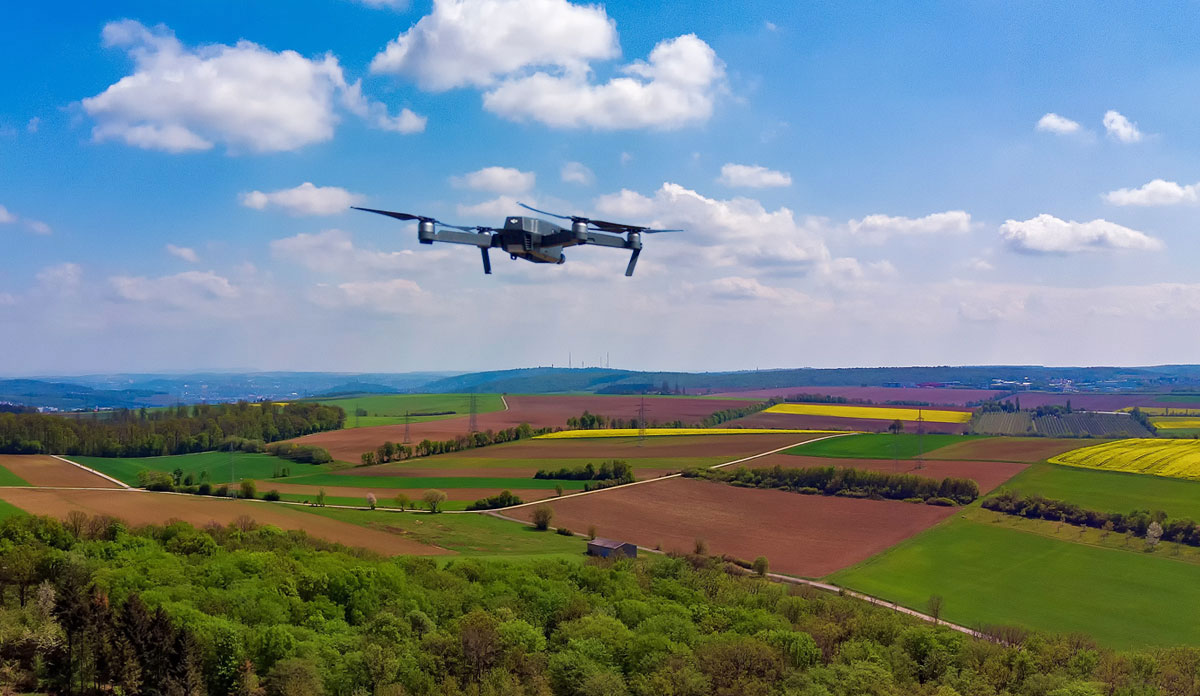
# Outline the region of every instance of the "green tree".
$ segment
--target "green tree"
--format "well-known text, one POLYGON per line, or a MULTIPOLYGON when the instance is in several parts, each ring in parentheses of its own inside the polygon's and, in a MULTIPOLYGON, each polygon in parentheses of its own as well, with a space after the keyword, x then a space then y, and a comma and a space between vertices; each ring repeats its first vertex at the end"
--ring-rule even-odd
POLYGON ((426 491, 421 499, 430 513, 437 513, 441 511, 441 507, 447 499, 447 494, 443 491, 431 489, 426 491))
POLYGON ((395 496, 394 501, 396 505, 402 512, 407 510, 411 505, 411 500, 405 493, 400 493, 395 496))
POLYGON ((532 520, 535 528, 541 531, 546 531, 549 527, 554 516, 554 511, 550 506, 542 504, 534 507, 532 514, 532 520))

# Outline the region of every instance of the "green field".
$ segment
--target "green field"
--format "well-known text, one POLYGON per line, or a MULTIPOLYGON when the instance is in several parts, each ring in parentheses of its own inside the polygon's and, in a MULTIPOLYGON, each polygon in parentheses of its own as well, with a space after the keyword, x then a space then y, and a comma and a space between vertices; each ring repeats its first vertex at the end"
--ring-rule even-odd
POLYGON ((475 457, 450 454, 379 465, 371 470, 395 472, 402 475, 404 471, 412 469, 426 470, 433 469, 474 469, 485 470, 490 468, 527 469, 531 476, 536 469, 557 470, 563 468, 578 468, 590 463, 598 467, 604 462, 614 458, 626 461, 634 470, 635 475, 643 469, 659 471, 713 466, 738 458, 737 455, 710 457, 654 457, 638 458, 627 456, 612 457, 521 459, 475 457))
POLYGON ((1200 394, 1178 394, 1174 395, 1163 395, 1155 396, 1154 401, 1158 402, 1171 403, 1200 404, 1200 394))
POLYGON ((269 480, 278 468, 288 468, 293 475, 328 470, 331 465, 316 465, 293 462, 266 454, 233 452, 232 460, 229 452, 204 452, 183 455, 137 458, 116 458, 81 456, 71 456, 72 460, 133 486, 137 485, 137 473, 145 469, 172 472, 177 468, 188 474, 192 474, 198 484, 201 472, 208 472, 211 484, 229 483, 246 479, 269 480))
POLYGON ((582 537, 568 537, 550 532, 539 532, 528 526, 482 514, 451 514, 403 513, 311 507, 302 510, 359 525, 393 531, 401 530, 416 540, 473 556, 511 555, 559 555, 580 559, 586 547, 582 537))
MULTIPOLYGON (((405 489, 419 488, 424 489, 482 488, 507 489, 536 489, 553 490, 559 485, 568 490, 582 490, 586 481, 576 481, 522 478, 476 477, 418 477, 396 476, 356 476, 326 473, 313 475, 297 476, 286 479, 287 483, 312 486, 405 489)), ((270 486, 269 481, 263 481, 261 487, 268 490, 270 486)))
POLYGON ((1050 464, 1034 464, 1004 484, 1004 488, 1026 494, 1037 494, 1049 498, 1065 500, 1096 511, 1126 513, 1135 509, 1164 510, 1170 518, 1188 518, 1200 521, 1200 482, 1180 479, 1086 469, 1050 464))
POLYGON ((0 466, 0 486, 29 486, 30 484, 4 467, 0 466))
MULTIPOLYGON (((410 416, 411 422, 417 422, 469 416, 471 394, 372 394, 330 399, 319 399, 319 403, 341 407, 346 413, 346 428, 404 424, 405 414, 454 412, 448 415, 428 416, 410 416), (368 415, 356 416, 357 409, 364 409, 368 415)), ((504 405, 499 394, 477 394, 476 399, 476 413, 484 413, 504 410, 504 405)))
MULTIPOLYGON (((364 497, 354 497, 332 496, 326 495, 325 503, 328 507, 337 505, 361 508, 369 508, 364 497)), ((315 495, 295 493, 280 493, 280 500, 290 502, 311 503, 315 502, 315 495)), ((442 504, 441 509, 447 511, 463 511, 475 500, 458 500, 448 499, 442 504)), ((377 508, 384 509, 394 509, 398 508, 393 498, 386 495, 377 495, 377 508)), ((424 510, 422 503, 418 500, 413 500, 408 507, 409 509, 424 510)), ((264 490, 260 489, 259 494, 264 494, 269 487, 264 490)))
POLYGON ((1082 632, 1109 646, 1120 648, 1153 645, 1179 645, 1200 643, 1200 625, 1192 611, 1181 608, 1200 606, 1200 566, 1134 551, 1102 549, 955 517, 858 565, 828 577, 832 582, 923 611, 931 594, 944 597, 942 618, 967 626, 986 624, 1017 625, 1054 632, 1082 632))
POLYGON ((894 435, 890 433, 864 433, 824 439, 803 444, 785 451, 786 454, 809 456, 840 458, 886 459, 912 459, 922 452, 926 454, 941 447, 980 437, 969 435, 900 433, 894 435))
POLYGON ((3 500, 0 500, 0 521, 16 516, 20 516, 28 514, 22 509, 3 500))

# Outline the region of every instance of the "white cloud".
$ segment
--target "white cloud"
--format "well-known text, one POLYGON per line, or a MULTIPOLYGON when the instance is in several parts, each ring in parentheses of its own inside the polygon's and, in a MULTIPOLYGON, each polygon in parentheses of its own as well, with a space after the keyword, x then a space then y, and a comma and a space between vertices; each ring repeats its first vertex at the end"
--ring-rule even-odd
POLYGON ((318 285, 310 294, 310 299, 314 304, 331 309, 364 309, 374 313, 393 314, 419 313, 426 308, 422 305, 430 299, 416 282, 406 279, 395 278, 381 281, 355 281, 332 285, 318 285))
POLYGON ((1000 237, 1015 250, 1024 252, 1047 253, 1071 253, 1096 250, 1158 250, 1164 248, 1162 242, 1141 232, 1101 219, 1088 222, 1065 221, 1047 214, 1043 214, 1025 221, 1007 220, 1000 228, 1000 237))
POLYGON ((268 206, 276 206, 295 216, 318 216, 331 215, 344 212, 354 205, 361 204, 366 198, 361 194, 353 193, 339 187, 318 187, 308 181, 296 187, 267 193, 255 190, 240 196, 242 205, 261 211, 268 206))
POLYGON ((30 230, 39 235, 48 235, 52 234, 52 228, 45 222, 38 220, 31 220, 27 219, 26 224, 30 230))
POLYGON ((368 7, 379 9, 383 9, 402 10, 407 8, 409 4, 408 0, 358 0, 356 1, 368 7))
MULTIPOLYGON (((339 119, 334 106, 338 97, 349 110, 370 118, 379 127, 390 127, 385 107, 363 100, 357 83, 348 84, 338 61, 331 53, 312 60, 290 50, 275 52, 243 39, 233 46, 216 44, 187 48, 164 25, 150 29, 132 19, 108 23, 102 33, 105 46, 124 48, 134 62, 134 71, 95 96, 82 100, 83 109, 97 121, 92 133, 96 141, 119 139, 132 146, 175 153, 212 149, 217 142, 237 151, 270 152, 291 150, 331 139, 339 119)), ((402 113, 392 130, 413 122, 402 113)))
POLYGON ((457 87, 491 85, 499 77, 531 67, 554 67, 573 72, 585 72, 589 60, 615 58, 619 53, 615 24, 600 5, 574 5, 564 0, 435 0, 432 12, 400 35, 371 61, 371 72, 402 75, 415 79, 423 89, 441 91, 457 87))
POLYGON ((26 123, 26 129, 28 133, 33 134, 38 132, 40 125, 40 117, 33 117, 26 123))
POLYGON ((846 225, 851 234, 867 241, 878 243, 894 236, 920 236, 944 234, 964 234, 970 231, 971 216, 963 210, 935 213, 919 218, 914 218, 877 214, 867 216, 859 220, 850 220, 846 225))
MULTIPOLYGON (((381 273, 410 272, 420 268, 421 264, 446 258, 445 250, 423 249, 419 252, 404 250, 388 252, 366 249, 355 246, 350 234, 339 229, 329 229, 316 234, 301 233, 291 237, 275 240, 270 243, 272 256, 318 272, 357 276, 362 274, 381 273)), ((412 230, 415 238, 415 227, 409 226, 412 230)), ((403 233, 410 231, 400 227, 403 233)))
POLYGON ((1066 135, 1076 133, 1080 131, 1081 127, 1079 123, 1052 112, 1050 112, 1041 117, 1035 126, 1036 130, 1062 135, 1066 135))
POLYGON ((727 163, 722 166, 718 182, 726 186, 748 188, 785 187, 791 185, 792 181, 790 174, 784 172, 772 170, 762 166, 727 163))
MULTIPOLYGON (((474 221, 481 219, 494 218, 493 224, 498 224, 504 221, 501 219, 514 214, 525 214, 524 209, 519 206, 517 199, 512 196, 502 195, 492 199, 474 204, 460 204, 456 206, 456 214, 462 218, 468 218, 474 221)), ((536 199, 528 198, 525 202, 536 207, 536 199)))
POLYGON ((587 167, 581 163, 572 161, 564 164, 561 170, 560 176, 562 181, 568 183, 575 183, 586 186, 592 185, 595 181, 594 173, 587 167))
POLYGON ((187 271, 181 273, 153 278, 141 276, 115 276, 108 279, 116 300, 173 308, 190 309, 211 308, 226 301, 239 298, 242 292, 227 279, 211 271, 187 271))
POLYGON ((197 263, 199 258, 196 252, 193 248, 179 246, 172 244, 167 244, 165 248, 168 254, 174 256, 191 263, 197 263))
POLYGON ((1182 185, 1161 179, 1155 179, 1136 189, 1124 188, 1107 193, 1104 199, 1111 204, 1125 206, 1155 206, 1170 205, 1200 202, 1200 183, 1188 185, 1182 185))
POLYGON ((1137 128, 1136 124, 1128 120, 1125 116, 1114 110, 1108 110, 1103 117, 1103 124, 1109 136, 1123 143, 1134 143, 1140 141, 1143 137, 1143 133, 1137 128))
POLYGON ((464 175, 460 177, 451 177, 450 181, 456 187, 501 194, 516 194, 523 193, 532 189, 536 182, 536 175, 532 172, 524 172, 514 168, 495 166, 490 166, 464 175))
POLYGON ((12 223, 17 221, 17 217, 8 211, 8 209, 4 206, 0 204, 0 224, 12 223))
POLYGON ((986 259, 979 257, 972 257, 965 262, 965 266, 968 270, 978 272, 985 272, 994 270, 994 265, 986 259))
POLYGON ((620 162, 623 166, 628 164, 634 159, 632 154, 624 150, 620 155, 620 162))
POLYGON ((566 128, 588 127, 603 130, 642 128, 671 129, 706 120, 712 113, 715 97, 724 87, 724 65, 709 45, 692 34, 662 41, 651 51, 648 61, 636 61, 621 69, 625 75, 601 84, 591 84, 587 71, 577 70, 554 75, 544 72, 508 79, 484 94, 484 105, 489 111, 516 120, 534 120, 553 127, 566 128))
POLYGON ((72 290, 80 284, 82 277, 82 269, 77 263, 66 262, 44 268, 35 276, 39 283, 47 288, 62 292, 72 290))

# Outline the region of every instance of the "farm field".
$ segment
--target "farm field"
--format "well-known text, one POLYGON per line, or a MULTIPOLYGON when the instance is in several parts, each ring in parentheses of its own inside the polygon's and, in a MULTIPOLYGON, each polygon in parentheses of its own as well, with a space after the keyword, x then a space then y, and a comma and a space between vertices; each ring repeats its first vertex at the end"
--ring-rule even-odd
POLYGON ((1082 632, 1113 648, 1200 643, 1200 625, 1191 613, 1178 608, 1200 604, 1200 566, 1132 551, 1098 548, 957 517, 910 539, 862 563, 829 576, 831 582, 924 611, 928 598, 934 594, 944 597, 943 618, 969 627, 983 624, 1018 625, 1055 632, 1082 632))
POLYGON ((1080 439, 1060 439, 1033 437, 973 437, 962 439, 933 451, 926 456, 932 459, 942 459, 1032 462, 1043 461, 1050 457, 1080 446, 1080 439))
POLYGON ((970 421, 972 414, 969 410, 950 410, 927 408, 907 407, 867 406, 830 404, 781 403, 766 409, 765 413, 860 419, 915 421, 919 419, 932 423, 964 423, 970 421))
MULTIPOLYGON (((567 490, 582 490, 586 481, 576 481, 523 478, 469 477, 355 476, 327 473, 293 477, 279 480, 279 482, 316 487, 355 487, 367 484, 372 488, 387 489, 450 489, 454 488, 483 489, 498 491, 505 489, 537 489, 553 491, 558 484, 567 490)), ((278 486, 274 483, 268 484, 264 481, 264 486, 278 486)))
POLYGON ((117 484, 95 475, 60 459, 47 455, 0 455, 0 465, 11 474, 31 486, 111 488, 120 488, 117 484))
POLYGON ((800 445, 785 451, 787 454, 817 457, 830 457, 876 459, 894 458, 907 459, 915 458, 923 450, 927 457, 930 453, 950 445, 972 441, 978 438, 971 436, 936 434, 919 435, 911 433, 861 433, 826 439, 800 445))
POLYGON ((392 534, 400 534, 415 541, 466 555, 479 556, 566 556, 577 559, 582 557, 586 542, 580 537, 568 537, 549 532, 539 532, 527 526, 485 514, 453 514, 399 513, 363 510, 305 507, 300 509, 309 514, 392 534))
POLYGON ((924 402, 934 405, 964 406, 970 403, 993 399, 1006 393, 1002 391, 978 389, 899 387, 825 386, 799 386, 790 387, 724 392, 712 395, 718 397, 764 400, 776 397, 783 398, 799 394, 808 394, 866 400, 882 405, 890 401, 924 402))
MULTIPOLYGON (((341 407, 346 413, 346 428, 404 424, 406 411, 410 413, 410 422, 421 422, 467 416, 470 412, 471 394, 369 394, 328 399, 316 399, 319 403, 341 407), (367 415, 355 416, 359 408, 365 410, 367 415)), ((504 410, 504 404, 499 394, 477 394, 476 399, 476 412, 480 414, 504 410)))
MULTIPOLYGON (((772 434, 776 433, 795 434, 827 434, 831 431, 799 429, 720 428, 649 428, 644 431, 645 437, 682 436, 702 436, 744 434, 772 434)), ((614 429, 592 429, 559 431, 537 436, 533 439, 541 440, 550 439, 586 439, 609 438, 639 438, 644 433, 637 429, 612 428, 614 429)))
MULTIPOLYGON (((696 539, 705 539, 711 552, 751 560, 760 555, 767 556, 774 571, 810 577, 821 576, 864 559, 952 515, 955 509, 890 501, 873 501, 834 497, 801 495, 784 491, 742 488, 697 479, 675 478, 545 503, 556 512, 552 525, 583 531, 594 525, 599 536, 627 540, 649 548, 660 546, 663 550, 691 552, 696 539)), ((528 521, 532 517, 533 505, 505 513, 528 521)))
POLYGON ((1200 417, 1164 417, 1151 417, 1151 424, 1157 429, 1166 429, 1170 430, 1181 429, 1195 430, 1200 429, 1200 417))
POLYGON ((19 486, 27 486, 30 484, 19 476, 14 473, 4 466, 5 461, 9 457, 0 457, 0 487, 19 486))
POLYGON ((1131 439, 1116 441, 1072 450, 1051 458, 1051 463, 1101 470, 1200 480, 1200 440, 1174 439, 1131 439))
POLYGON ((287 468, 293 475, 330 470, 331 465, 317 465, 294 462, 266 454, 233 452, 232 460, 229 452, 202 452, 182 455, 136 458, 118 458, 79 456, 71 456, 70 459, 133 486, 138 485, 137 476, 140 470, 153 470, 171 473, 177 468, 194 477, 198 483, 202 473, 207 472, 211 484, 233 483, 246 478, 255 479, 271 478, 278 469, 287 468))
POLYGON ((971 428, 974 432, 993 435, 1041 435, 1051 437, 1148 437, 1152 434, 1140 423, 1125 413, 1108 413, 1076 412, 1059 416, 1055 415, 1035 416, 1027 411, 1012 413, 993 412, 980 414, 971 428))
MULTIPOLYGON (((848 432, 886 433, 895 420, 878 418, 873 419, 807 415, 764 411, 731 421, 723 425, 736 427, 753 428, 827 430, 848 432)), ((925 433, 952 434, 965 434, 970 426, 969 422, 952 423, 941 423, 925 421, 922 427, 925 433)), ((907 423, 906 430, 915 430, 915 424, 907 423)))
MULTIPOLYGON (((426 509, 420 500, 425 490, 389 490, 371 490, 377 497, 376 508, 382 510, 399 510, 395 500, 396 494, 403 493, 408 496, 411 502, 405 509, 420 512, 426 509)), ((440 509, 444 511, 465 511, 470 504, 480 499, 495 494, 493 490, 482 491, 466 489, 448 489, 444 491, 449 496, 440 509)), ((325 506, 344 506, 362 509, 369 509, 365 492, 361 495, 350 495, 346 493, 354 489, 326 488, 325 506)), ((280 500, 288 502, 315 504, 318 490, 305 487, 296 487, 304 492, 280 492, 280 500)), ((533 502, 555 496, 555 492, 545 490, 525 491, 511 491, 525 502, 533 502)))
POLYGON ((28 488, 0 489, 0 499, 31 513, 65 517, 69 512, 77 510, 89 515, 106 515, 124 520, 130 524, 160 524, 171 519, 179 519, 199 527, 211 522, 226 525, 245 515, 261 524, 269 524, 285 529, 302 529, 311 536, 351 546, 366 548, 384 554, 441 555, 450 551, 413 540, 403 535, 370 529, 364 529, 332 519, 315 519, 306 513, 304 507, 247 501, 122 489, 109 491, 71 491, 28 488))
MULTIPOLYGON (((647 463, 639 463, 632 460, 674 459, 683 457, 696 458, 728 458, 762 452, 800 442, 825 436, 829 432, 791 434, 774 430, 759 434, 748 434, 743 430, 736 434, 714 435, 707 431, 702 435, 639 439, 635 437, 622 438, 542 439, 506 443, 469 452, 470 458, 527 459, 623 459, 633 462, 636 467, 665 468, 647 463)), ((440 455, 427 461, 439 460, 452 455, 440 455)))
POLYGON ((25 510, 15 506, 8 502, 0 499, 0 522, 11 517, 28 514, 25 510))
POLYGON ((1004 484, 1027 467, 1025 463, 1013 462, 926 460, 917 468, 919 462, 909 459, 853 459, 837 457, 800 456, 787 453, 778 453, 748 462, 745 466, 751 469, 779 466, 785 468, 824 467, 833 466, 893 473, 906 473, 936 479, 950 477, 971 479, 978 484, 982 495, 1004 484))
POLYGON ((1200 482, 1178 479, 1072 467, 1042 463, 1032 465, 1005 484, 1005 489, 1071 502, 1095 511, 1127 513, 1135 509, 1163 510, 1173 519, 1183 518, 1200 519, 1200 482))

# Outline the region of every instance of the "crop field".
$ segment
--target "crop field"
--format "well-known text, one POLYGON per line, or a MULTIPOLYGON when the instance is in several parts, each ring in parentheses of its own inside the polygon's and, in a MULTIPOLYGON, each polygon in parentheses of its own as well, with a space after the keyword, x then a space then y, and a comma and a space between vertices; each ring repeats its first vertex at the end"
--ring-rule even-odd
POLYGON ((1050 463, 1093 469, 1179 478, 1200 480, 1200 440, 1129 439, 1116 441, 1073 450, 1050 458, 1050 463))
POLYGON ((857 433, 839 437, 823 439, 786 450, 786 454, 819 457, 857 458, 870 459, 912 459, 922 453, 926 455, 943 447, 978 439, 973 436, 938 434, 929 434, 919 435, 912 433, 887 434, 877 433, 857 433))
POLYGON ((27 486, 30 484, 19 476, 15 474, 10 470, 2 465, 7 457, 0 457, 0 487, 19 486, 27 486))
MULTIPOLYGON (((346 413, 346 428, 404 424, 407 411, 411 423, 467 416, 470 412, 471 394, 451 394, 373 394, 331 399, 320 399, 319 403, 341 407, 346 413), (360 409, 366 411, 366 415, 355 415, 360 409)), ((476 399, 476 413, 486 413, 504 410, 504 405, 499 394, 477 394, 476 399)))
POLYGON ((0 465, 13 476, 25 482, 25 485, 37 486, 96 488, 119 488, 116 484, 65 461, 48 455, 0 455, 0 465))
POLYGON ((784 398, 799 394, 810 394, 870 401, 880 405, 900 401, 950 406, 964 406, 970 403, 993 399, 1007 392, 983 389, 899 387, 825 386, 798 386, 717 393, 717 397, 764 400, 776 397, 784 398))
POLYGON ((934 450, 927 456, 932 459, 980 460, 993 461, 1040 462, 1050 457, 1072 449, 1078 448, 1080 443, 1078 439, 1058 439, 1035 437, 970 437, 934 450))
POLYGON ((782 403, 766 409, 766 413, 772 413, 862 419, 914 421, 920 420, 933 423, 965 423, 971 421, 972 411, 908 407, 886 407, 828 404, 782 403))
MULTIPOLYGON (((724 425, 749 428, 798 429, 823 430, 849 432, 886 433, 895 420, 879 419, 847 418, 835 416, 819 416, 783 413, 771 413, 763 411, 730 422, 724 425)), ((924 433, 950 434, 964 434, 968 429, 971 423, 941 423, 926 421, 920 426, 924 433)), ((906 431, 915 432, 917 425, 908 421, 905 425, 906 431)))
POLYGON ((1151 424, 1157 429, 1200 429, 1200 418, 1196 417, 1155 417, 1151 419, 1151 424))
POLYGON ((1123 413, 1106 413, 1078 412, 1058 416, 1050 415, 1035 417, 1031 413, 1022 411, 1014 413, 981 413, 972 426, 972 432, 994 435, 1042 435, 1050 437, 1148 437, 1152 434, 1130 416, 1123 413))
MULTIPOLYGON (((552 524, 581 532, 594 525, 599 536, 627 540, 649 548, 659 546, 665 551, 692 551, 696 539, 705 539, 710 552, 750 560, 765 555, 775 571, 810 577, 824 575, 867 558, 953 514, 956 509, 891 501, 856 500, 831 496, 808 496, 777 490, 742 488, 696 479, 675 478, 546 502, 555 512, 552 524)), ((531 518, 533 505, 505 513, 527 520, 531 518)))
MULTIPOLYGON (((342 475, 334 473, 324 473, 301 476, 296 476, 286 479, 287 483, 317 487, 354 487, 366 484, 373 488, 394 489, 443 489, 460 488, 500 490, 521 488, 532 489, 553 490, 559 485, 568 490, 582 490, 586 481, 578 481, 522 478, 470 477, 358 476, 342 475)), ((269 487, 268 482, 262 485, 269 487)))
POLYGON ((828 434, 832 431, 800 429, 734 428, 648 428, 643 431, 636 428, 612 428, 605 429, 566 430, 539 435, 534 438, 540 440, 563 439, 628 438, 639 438, 643 433, 647 437, 728 435, 741 434, 828 434))
MULTIPOLYGON (((461 453, 474 460, 495 459, 555 460, 564 459, 622 459, 630 461, 637 468, 670 468, 670 460, 682 458, 718 458, 731 459, 737 456, 757 453, 825 436, 828 432, 789 434, 785 431, 771 430, 763 434, 745 434, 746 430, 738 430, 738 434, 681 436, 640 439, 636 437, 621 438, 537 439, 507 443, 461 453)), ((439 463, 448 459, 459 459, 459 455, 442 455, 424 460, 439 463)))
POLYGON ((277 471, 286 468, 294 475, 319 472, 330 469, 330 465, 317 465, 294 462, 265 454, 234 452, 232 456, 227 452, 203 452, 183 455, 136 458, 119 458, 72 456, 70 459, 132 486, 137 486, 138 471, 153 470, 170 473, 178 468, 186 475, 191 474, 198 484, 202 474, 206 473, 211 484, 231 483, 246 479, 271 479, 277 471))
POLYGON ((1049 498, 1068 501, 1096 511, 1125 513, 1138 509, 1165 511, 1171 519, 1184 518, 1200 520, 1200 482, 1178 479, 1081 468, 1042 463, 1032 465, 1006 483, 1004 488, 1025 494, 1036 494, 1049 498))
POLYGON ((1192 612, 1179 609, 1200 605, 1200 565, 1147 555, 1137 550, 1105 549, 957 517, 910 539, 858 565, 829 576, 829 581, 923 611, 931 594, 944 597, 943 618, 969 627, 983 624, 1018 625, 1055 632, 1085 632, 1103 644, 1119 648, 1152 645, 1197 644, 1200 640, 1200 626, 1192 612))
POLYGON ((979 434, 1000 435, 1025 435, 1034 433, 1033 418, 1029 412, 1021 411, 1012 413, 996 412, 981 413, 972 426, 972 431, 979 434))
MULTIPOLYGON (((280 500, 314 505, 320 490, 325 490, 325 506, 344 506, 362 509, 370 509, 366 496, 368 492, 376 495, 376 508, 384 510, 399 509, 396 499, 396 494, 405 494, 409 500, 405 510, 422 511, 426 509, 421 500, 424 490, 418 489, 411 490, 397 489, 375 490, 337 488, 325 488, 321 489, 303 486, 277 486, 288 490, 279 490, 280 500)), ((444 511, 465 511, 474 501, 496 494, 495 490, 467 489, 446 489, 447 498, 439 508, 444 511)), ((519 489, 510 491, 526 503, 556 497, 553 490, 526 490, 519 489)), ((259 491, 277 487, 271 486, 262 486, 259 491)))

